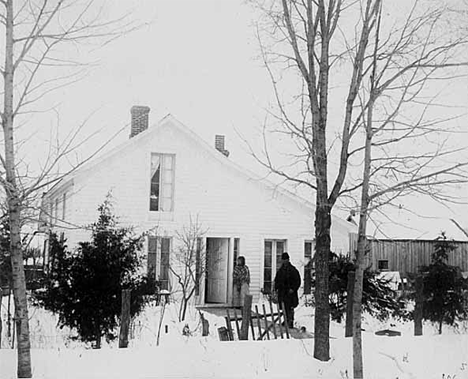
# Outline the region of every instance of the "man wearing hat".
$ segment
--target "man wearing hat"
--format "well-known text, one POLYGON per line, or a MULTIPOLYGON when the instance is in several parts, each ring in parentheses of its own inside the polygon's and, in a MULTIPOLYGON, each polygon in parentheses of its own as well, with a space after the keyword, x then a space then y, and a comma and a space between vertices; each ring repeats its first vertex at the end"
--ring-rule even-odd
POLYGON ((279 304, 284 303, 289 328, 292 328, 294 321, 294 309, 298 304, 298 292, 301 282, 299 271, 290 263, 290 258, 288 253, 284 252, 281 257, 282 261, 282 264, 276 275, 274 282, 274 287, 277 293, 279 304))

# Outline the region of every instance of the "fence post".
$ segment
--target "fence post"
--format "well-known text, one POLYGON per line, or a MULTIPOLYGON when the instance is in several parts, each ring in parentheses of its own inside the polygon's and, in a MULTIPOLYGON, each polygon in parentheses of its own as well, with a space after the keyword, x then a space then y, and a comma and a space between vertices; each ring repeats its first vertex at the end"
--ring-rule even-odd
POLYGON ((209 334, 209 324, 208 320, 206 320, 202 312, 200 310, 199 312, 200 318, 202 325, 202 336, 208 336, 209 334))
POLYGON ((251 311, 252 299, 252 295, 245 295, 244 300, 244 302, 242 310, 242 321, 240 335, 240 340, 248 340, 248 331, 251 320, 251 311))
POLYGON ((346 310, 346 318, 345 333, 345 337, 353 337, 353 301, 354 291, 355 271, 351 270, 352 271, 348 271, 347 282, 347 287, 346 310))
POLYGON ((422 275, 418 275, 416 279, 415 286, 416 295, 415 296, 414 322, 414 335, 419 336, 423 335, 423 326, 422 322, 423 312, 423 288, 424 284, 422 275))
POLYGON ((119 348, 128 348, 128 340, 130 320, 130 306, 131 290, 126 289, 122 291, 121 319, 120 331, 119 336, 119 348))
POLYGON ((225 327, 219 327, 218 329, 218 333, 220 341, 228 341, 230 340, 229 333, 228 329, 225 327))

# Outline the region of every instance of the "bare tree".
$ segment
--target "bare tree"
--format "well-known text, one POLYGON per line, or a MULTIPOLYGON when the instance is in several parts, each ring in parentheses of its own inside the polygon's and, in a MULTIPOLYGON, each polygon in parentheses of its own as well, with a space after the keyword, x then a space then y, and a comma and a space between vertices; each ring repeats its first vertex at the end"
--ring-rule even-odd
MULTIPOLYGON (((440 197, 434 184, 448 184, 460 179, 458 171, 464 166, 448 163, 442 169, 440 160, 457 152, 438 141, 429 148, 422 148, 414 155, 415 147, 431 133, 436 133, 443 120, 429 120, 427 116, 432 105, 437 105, 426 91, 434 81, 454 78, 449 71, 443 76, 439 75, 439 68, 454 69, 462 64, 454 58, 467 41, 456 33, 442 37, 447 20, 442 9, 436 9, 416 0, 411 3, 406 17, 381 17, 382 0, 361 0, 348 2, 343 0, 282 0, 280 6, 277 2, 263 1, 258 5, 266 18, 259 23, 259 34, 262 56, 272 82, 276 101, 276 111, 268 114, 276 125, 274 131, 290 138, 292 148, 281 164, 271 148, 269 139, 264 132, 264 148, 261 154, 251 149, 259 162, 271 172, 287 181, 309 189, 315 195, 316 285, 314 357, 324 361, 329 359, 328 261, 330 249, 331 212, 339 200, 345 202, 351 199, 357 208, 359 203, 354 197, 357 190, 367 186, 372 194, 369 198, 366 187, 362 196, 361 207, 372 201, 371 207, 394 203, 394 199, 415 191, 440 197), (363 166, 371 166, 369 179, 357 174, 354 168, 363 166), (386 20, 384 36, 380 42, 372 43, 381 27, 382 18, 386 20), (375 152, 379 147, 379 154, 370 156, 370 148, 375 152), (382 131, 376 140, 377 128, 382 131), (379 61, 377 70, 375 60, 379 61)), ((356 274, 356 284, 363 276, 356 274)), ((365 224, 359 230, 365 230, 365 224)))
POLYGON ((193 296, 199 293, 202 280, 206 272, 206 250, 204 244, 204 237, 207 231, 202 226, 197 217, 194 221, 190 216, 190 221, 188 226, 184 226, 181 230, 176 232, 176 244, 175 248, 172 252, 170 262, 170 271, 177 280, 181 294, 179 313, 179 321, 184 321, 188 306, 193 296))
POLYGON ((102 8, 92 0, 83 2, 67 0, 25 0, 17 3, 12 0, 1 0, 0 4, 3 8, 0 16, 4 35, 4 64, 1 68, 3 80, 3 108, 0 113, 2 121, 4 142, 4 152, 0 156, 3 168, 0 179, 6 197, 10 226, 12 272, 17 336, 18 365, 17 374, 19 378, 29 378, 32 374, 31 366, 27 300, 21 241, 21 226, 25 204, 43 188, 59 177, 53 177, 57 163, 76 148, 76 132, 71 133, 66 140, 58 146, 52 147, 48 157, 37 175, 33 175, 27 163, 18 156, 18 150, 21 146, 17 137, 20 117, 31 111, 31 106, 51 91, 78 79, 76 71, 70 71, 80 66, 77 62, 64 58, 63 47, 67 45, 75 46, 81 42, 90 41, 97 38, 103 43, 107 43, 133 27, 124 19, 102 22, 102 8))
POLYGON ((357 2, 347 6, 344 1, 282 0, 280 7, 274 2, 261 3, 261 9, 267 18, 268 32, 274 42, 269 47, 261 40, 263 58, 272 80, 279 112, 272 115, 281 127, 280 132, 292 137, 293 143, 297 149, 297 154, 292 154, 293 161, 292 168, 278 166, 265 145, 264 156, 258 159, 263 165, 274 173, 296 184, 305 186, 315 192, 315 249, 316 275, 315 298, 316 302, 315 321, 314 357, 325 362, 330 359, 329 338, 330 322, 328 296, 329 259, 331 243, 330 231, 331 227, 331 212, 341 194, 348 168, 349 150, 352 135, 356 133, 357 127, 354 118, 355 105, 365 72, 364 67, 369 36, 375 26, 378 7, 370 0, 365 6, 354 26, 358 32, 354 46, 355 54, 351 57, 348 88, 344 103, 344 116, 342 122, 341 135, 331 145, 327 142, 329 106, 329 95, 331 84, 330 70, 336 66, 348 53, 349 47, 334 48, 332 44, 337 33, 341 30, 339 24, 342 19, 342 13, 357 2), (282 68, 281 76, 286 75, 285 71, 292 69, 297 73, 292 80, 296 80, 300 92, 293 93, 291 101, 285 101, 273 68, 274 64, 282 68), (339 144, 337 168, 334 181, 328 180, 331 175, 329 159, 331 147, 339 144))
POLYGON ((416 3, 401 25, 382 30, 382 2, 379 1, 379 15, 374 37, 375 41, 368 65, 369 77, 369 86, 363 88, 360 94, 362 109, 362 125, 365 137, 361 194, 359 210, 358 244, 356 254, 356 269, 353 300, 353 375, 355 379, 364 377, 361 326, 363 276, 367 246, 367 222, 372 211, 380 210, 387 205, 393 205, 396 199, 415 192, 440 201, 451 201, 448 188, 468 182, 467 161, 456 161, 458 149, 449 148, 440 137, 440 133, 448 131, 443 118, 433 119, 428 114, 435 100, 422 95, 433 80, 454 80, 454 69, 465 65, 456 52, 468 42, 465 36, 446 39, 440 37, 438 33, 445 9, 430 9, 418 14, 416 3), (418 146, 417 141, 423 137, 426 141, 423 146, 418 146), (419 111, 415 110, 419 105, 423 105, 419 111))

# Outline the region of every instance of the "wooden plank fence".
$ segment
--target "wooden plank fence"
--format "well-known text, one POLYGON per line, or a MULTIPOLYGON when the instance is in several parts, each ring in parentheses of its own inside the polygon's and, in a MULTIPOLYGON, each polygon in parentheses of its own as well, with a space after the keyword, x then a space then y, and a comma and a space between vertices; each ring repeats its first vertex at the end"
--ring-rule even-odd
POLYGON ((226 341, 232 341, 238 339, 266 340, 275 339, 290 339, 290 334, 284 304, 273 304, 269 299, 269 310, 263 303, 261 307, 255 304, 255 310, 253 313, 249 302, 247 309, 243 309, 243 314, 247 316, 247 321, 250 327, 243 336, 241 325, 244 315, 240 315, 236 309, 226 309, 226 327, 222 327, 218 329, 220 339, 226 341))
MULTIPOLYGON (((411 240, 405 239, 397 240, 376 239, 368 241, 368 252, 366 258, 366 266, 370 266, 377 271, 379 260, 388 261, 388 271, 399 271, 404 278, 409 273, 416 273, 419 267, 430 264, 431 260, 431 256, 434 251, 434 247, 437 241, 433 240, 411 240)), ((460 267, 461 271, 465 272, 468 271, 468 242, 464 241, 452 241, 457 245, 457 249, 449 254, 448 264, 454 266, 460 267)), ((357 242, 352 238, 350 247, 353 253, 357 248, 357 242)))

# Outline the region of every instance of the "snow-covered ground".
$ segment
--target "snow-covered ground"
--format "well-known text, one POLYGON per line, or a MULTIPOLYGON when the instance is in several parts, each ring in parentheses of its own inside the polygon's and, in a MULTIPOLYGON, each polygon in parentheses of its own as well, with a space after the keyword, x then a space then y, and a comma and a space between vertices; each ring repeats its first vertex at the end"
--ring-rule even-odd
MULTIPOLYGON (((182 330, 186 323, 177 323, 177 304, 170 304, 166 308, 158 347, 156 342, 161 307, 151 306, 133 322, 130 345, 128 349, 117 349, 117 342, 105 343, 101 350, 93 350, 81 343, 68 340, 71 333, 68 329, 57 329, 54 315, 40 309, 30 309, 34 378, 67 378, 71 379, 84 378, 335 378, 352 378, 352 339, 344 338, 344 325, 331 323, 331 361, 319 362, 313 358, 313 339, 219 342, 217 328, 225 325, 223 318, 208 313, 204 313, 210 324, 210 336, 201 337, 201 325, 197 311, 193 310, 189 312, 187 323, 191 332, 190 336, 182 336, 182 330)), ((364 365, 366 378, 379 379, 413 378, 430 379, 468 379, 468 329, 465 324, 456 329, 444 326, 443 334, 439 336, 433 325, 425 324, 423 337, 413 337, 413 323, 379 322, 367 317, 363 324, 364 365), (377 336, 373 332, 386 328, 397 329, 403 333, 398 337, 377 336)), ((4 322, 2 344, 4 348, 0 351, 0 379, 16 378, 16 351, 6 348, 6 326, 4 322)), ((301 306, 296 311, 296 323, 313 332, 313 308, 301 306)), ((6 307, 2 306, 2 318, 5 322, 6 307)))

